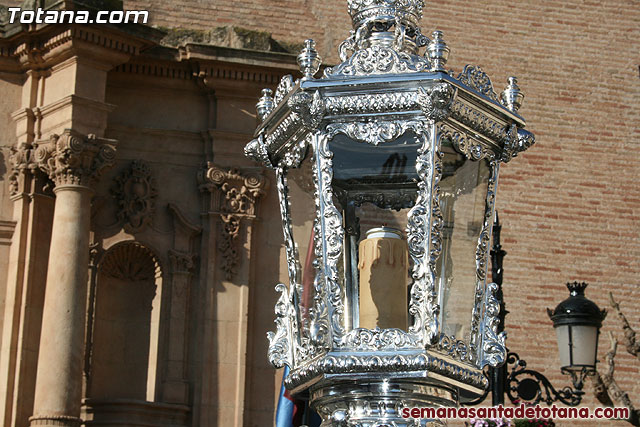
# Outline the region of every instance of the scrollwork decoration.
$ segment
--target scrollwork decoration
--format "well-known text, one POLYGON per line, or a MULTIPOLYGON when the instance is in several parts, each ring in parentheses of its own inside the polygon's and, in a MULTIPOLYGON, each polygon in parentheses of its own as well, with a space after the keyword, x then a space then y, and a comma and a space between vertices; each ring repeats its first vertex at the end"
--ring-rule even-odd
POLYGON ((118 220, 123 224, 126 231, 133 233, 142 231, 146 226, 151 224, 155 208, 155 203, 157 196, 157 187, 150 168, 147 163, 141 160, 134 160, 127 169, 120 174, 115 180, 110 190, 111 194, 118 204, 119 209, 117 213, 118 220))
POLYGON ((386 121, 377 120, 377 121, 337 123, 327 125, 327 134, 330 139, 338 133, 344 133, 355 141, 377 145, 389 142, 394 141, 408 130, 411 129, 417 132, 423 128, 424 124, 421 120, 403 121, 386 121))
POLYGON ((254 139, 247 144, 244 149, 244 155, 260 163, 264 166, 268 168, 273 168, 273 165, 269 157, 263 134, 259 134, 258 138, 254 139))
POLYGON ((468 158, 475 161, 482 159, 494 160, 495 156, 494 152, 483 143, 463 132, 457 130, 446 124, 441 124, 438 128, 440 135, 450 141, 455 150, 463 154, 468 158))
POLYGON ((438 343, 438 349, 442 351, 446 354, 457 360, 463 361, 463 362, 467 360, 469 353, 466 343, 464 341, 458 340, 453 336, 449 336, 445 334, 441 334, 438 343))
POLYGON ((490 162, 491 173, 488 184, 485 206, 485 214, 482 228, 479 236, 476 252, 476 277, 477 283, 476 287, 474 308, 472 312, 471 339, 469 347, 471 353, 477 355, 478 366, 482 368, 487 365, 496 366, 502 363, 506 358, 505 333, 497 334, 500 306, 495 294, 499 287, 494 283, 485 284, 488 265, 489 248, 491 237, 491 232, 493 221, 497 180, 499 172, 499 163, 496 159, 490 162))
POLYGON ((430 371, 483 389, 488 386, 488 381, 481 371, 464 367, 459 364, 452 363, 433 354, 427 354, 423 352, 418 353, 380 354, 381 355, 347 353, 347 354, 332 353, 313 361, 299 369, 292 370, 285 380, 286 387, 292 389, 322 374, 356 373, 373 372, 391 372, 430 371))
POLYGON ((276 89, 273 99, 273 104, 277 107, 280 102, 292 91, 295 84, 292 75, 284 75, 280 81, 276 89))
POLYGON ((214 192, 212 199, 211 213, 220 215, 221 223, 221 237, 218 244, 218 249, 222 255, 221 267, 227 280, 231 280, 236 273, 239 260, 237 242, 242 226, 242 220, 247 219, 251 220, 255 218, 257 202, 260 196, 264 194, 267 184, 265 177, 259 172, 242 172, 236 169, 226 170, 208 162, 207 168, 199 172, 199 178, 201 189, 214 192))
POLYGON ((489 98, 498 102, 498 97, 494 90, 490 79, 486 73, 478 66, 466 65, 463 70, 458 76, 457 79, 464 84, 489 98))
POLYGON ((514 157, 516 157, 518 153, 526 150, 535 143, 535 138, 532 133, 524 129, 519 128, 514 124, 509 129, 502 153, 501 160, 506 163, 510 161, 514 157))
POLYGON ((344 298, 342 290, 339 284, 339 278, 338 263, 341 256, 344 238, 344 231, 342 225, 342 217, 333 203, 333 191, 332 186, 333 172, 332 159, 333 155, 328 146, 328 136, 324 134, 316 134, 312 139, 314 150, 316 166, 314 170, 317 184, 319 204, 317 211, 319 216, 318 224, 320 229, 317 236, 322 236, 321 258, 323 262, 323 278, 328 307, 328 314, 330 321, 333 345, 340 346, 345 333, 344 324, 344 308, 343 304, 344 298))
POLYGON ((419 134, 422 139, 422 144, 418 151, 416 166, 417 173, 420 179, 418 183, 418 196, 415 204, 408 213, 407 231, 409 255, 412 262, 411 274, 413 279, 410 294, 409 313, 415 318, 408 332, 424 338, 423 345, 433 342, 437 336, 438 330, 437 316, 439 309, 436 299, 434 269, 435 259, 439 253, 439 239, 437 235, 440 231, 442 220, 439 212, 438 201, 433 196, 437 194, 438 170, 439 148, 437 140, 433 135, 434 130, 432 125, 429 129, 423 128, 419 134), (434 228, 429 228, 430 218, 434 228))
POLYGON ((283 283, 278 283, 275 288, 277 292, 280 292, 280 296, 277 301, 275 308, 276 320, 275 318, 276 328, 276 332, 268 332, 267 337, 269 341, 268 357, 271 364, 276 368, 280 368, 285 365, 294 368, 292 346, 292 328, 295 317, 295 309, 291 303, 291 299, 287 288, 283 283))
POLYGON ((494 283, 488 283, 486 289, 486 293, 484 301, 484 308, 485 318, 481 328, 482 332, 482 344, 480 360, 480 369, 487 365, 494 367, 498 366, 504 362, 507 354, 506 342, 506 331, 497 333, 499 319, 500 303, 496 296, 498 285, 494 283))
POLYGON ((382 113, 389 111, 410 111, 418 109, 417 97, 415 92, 397 92, 395 93, 385 93, 361 95, 339 96, 326 98, 325 103, 325 111, 327 115, 356 114, 382 113))
POLYGON ((325 107, 324 103, 319 91, 316 91, 312 94, 308 92, 300 91, 291 96, 288 101, 288 105, 290 109, 301 117, 303 125, 310 130, 316 129, 321 122, 325 107))
POLYGON ((332 68, 325 69, 325 77, 348 76, 356 76, 384 74, 413 73, 427 71, 430 67, 429 61, 423 57, 402 52, 398 52, 392 48, 378 45, 375 45, 364 49, 358 50, 346 61, 332 68))
POLYGON ((358 328, 351 331, 344 337, 344 346, 356 351, 383 350, 388 351, 406 349, 414 349, 420 347, 420 342, 414 335, 398 329, 381 329, 377 327, 373 329, 358 328))
POLYGON ((439 83, 430 88, 418 87, 417 101, 425 116, 429 119, 435 121, 440 121, 449 116, 452 103, 455 95, 455 91, 452 85, 448 83, 439 83))

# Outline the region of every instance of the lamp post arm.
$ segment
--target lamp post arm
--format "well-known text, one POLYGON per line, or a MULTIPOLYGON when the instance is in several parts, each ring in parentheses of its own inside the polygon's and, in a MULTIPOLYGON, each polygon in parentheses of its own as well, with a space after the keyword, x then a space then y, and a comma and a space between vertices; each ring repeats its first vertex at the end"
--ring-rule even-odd
POLYGON ((507 378, 507 388, 506 393, 512 403, 517 404, 524 403, 528 405, 534 405, 544 402, 549 405, 554 402, 559 401, 569 406, 576 406, 580 404, 584 392, 577 387, 575 390, 568 386, 561 389, 557 390, 544 375, 537 371, 530 369, 526 369, 526 361, 520 359, 517 353, 509 352, 507 360, 507 364, 512 366, 511 371, 507 378))

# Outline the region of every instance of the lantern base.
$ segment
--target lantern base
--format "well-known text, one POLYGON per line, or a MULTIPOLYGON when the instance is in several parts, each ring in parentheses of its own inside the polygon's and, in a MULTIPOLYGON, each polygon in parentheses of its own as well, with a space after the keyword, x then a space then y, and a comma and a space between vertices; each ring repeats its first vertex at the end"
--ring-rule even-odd
POLYGON ((412 418, 410 412, 412 408, 456 407, 458 403, 458 393, 456 389, 439 382, 426 379, 387 379, 383 378, 369 379, 354 380, 328 384, 318 384, 310 389, 311 406, 316 410, 323 420, 321 427, 385 427, 389 426, 400 427, 426 427, 447 426, 445 422, 432 418, 412 418))

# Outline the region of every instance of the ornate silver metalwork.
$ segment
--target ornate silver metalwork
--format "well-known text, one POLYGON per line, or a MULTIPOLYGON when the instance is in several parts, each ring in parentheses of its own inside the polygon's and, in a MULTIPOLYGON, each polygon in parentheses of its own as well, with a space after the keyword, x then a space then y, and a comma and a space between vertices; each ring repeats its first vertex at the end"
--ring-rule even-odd
POLYGON ((429 119, 435 121, 440 121, 444 119, 450 114, 450 110, 455 94, 455 90, 451 84, 447 83, 439 83, 432 87, 427 89, 422 87, 418 87, 417 102, 425 116, 429 119))
POLYGON ((512 111, 516 113, 521 106, 524 98, 524 95, 517 84, 517 78, 512 76, 508 78, 508 85, 502 93, 500 98, 503 105, 504 105, 512 111))
POLYGON ((457 79, 464 84, 493 100, 497 101, 498 99, 490 79, 488 76, 480 67, 471 65, 466 65, 463 70, 459 75, 457 79))
POLYGON ((488 283, 486 289, 484 303, 484 314, 485 318, 481 326, 482 336, 482 344, 479 357, 481 367, 488 365, 495 367, 504 363, 507 355, 506 341, 506 331, 497 333, 499 318, 500 304, 496 296, 498 286, 494 283, 488 283))
POLYGON ((418 183, 418 197, 414 206, 408 213, 407 232, 407 242, 412 265, 411 275, 413 279, 410 293, 409 314, 414 316, 414 322, 409 328, 410 333, 416 334, 420 337, 422 345, 430 344, 437 337, 438 331, 437 315, 439 311, 439 307, 436 301, 435 280, 435 262, 440 252, 440 238, 442 219, 437 196, 438 190, 437 185, 441 171, 439 139, 435 135, 435 129, 433 125, 425 128, 422 134, 422 144, 418 151, 418 156, 416 162, 416 170, 420 179, 418 183), (426 330, 426 338, 422 332, 426 330))
POLYGON ((518 153, 526 150, 535 143, 535 136, 530 132, 524 129, 517 128, 515 125, 512 125, 509 130, 503 149, 501 160, 506 163, 514 157, 516 157, 518 153))
MULTIPOLYGON (((326 69, 322 78, 314 79, 321 61, 310 40, 298 58, 303 77, 298 81, 287 75, 280 82, 271 101, 266 91, 258 106, 259 117, 264 119, 252 141, 245 148, 246 155, 276 170, 290 286, 278 285, 277 332, 270 334, 269 359, 276 365, 288 364, 292 370, 285 384, 295 392, 311 388, 311 399, 322 412, 325 426, 409 426, 398 418, 381 416, 381 410, 396 414, 398 406, 392 391, 378 395, 362 388, 356 391, 360 403, 344 404, 324 397, 344 378, 353 387, 353 379, 403 384, 433 385, 432 379, 480 394, 488 384, 481 367, 500 363, 504 358, 504 336, 496 333, 497 312, 494 285, 486 283, 488 247, 499 166, 533 144, 534 138, 517 112, 523 97, 513 78, 499 101, 488 76, 478 67, 468 65, 456 79, 445 71, 449 50, 438 30, 430 41, 418 28, 423 0, 348 0, 354 29, 338 49, 342 63, 326 69), (450 141, 454 149, 472 161, 490 162, 491 172, 486 195, 484 224, 480 227, 475 257, 476 267, 469 342, 444 335, 438 323, 439 305, 437 298, 435 272, 442 249, 443 216, 440 210, 440 180, 443 174, 441 146, 450 141), (357 328, 358 296, 357 274, 350 270, 357 261, 357 207, 366 202, 384 209, 408 209, 406 230, 411 274, 408 330, 357 328), (356 149, 373 154, 388 152, 391 144, 408 143, 402 150, 417 150, 407 158, 415 162, 415 170, 405 177, 414 181, 382 182, 384 173, 365 184, 354 179, 348 186, 334 186, 334 166, 330 140, 340 133, 347 136, 339 144, 363 144, 356 149), (300 263, 293 239, 286 174, 292 168, 305 167, 305 162, 311 162, 315 201, 313 302, 307 313, 299 307, 302 295, 300 263), (418 143, 400 138, 408 131, 415 133, 418 143), (363 410, 354 416, 349 405, 363 410), (417 49, 426 46, 423 57, 417 49)), ((416 396, 415 405, 434 404, 430 398, 416 396)), ((451 396, 437 404, 454 404, 457 399, 451 396)))
POLYGON ((274 107, 273 93, 271 89, 266 89, 266 88, 262 90, 262 96, 256 106, 258 117, 263 122, 269 114, 270 114, 274 107))
POLYGON ((330 335, 333 345, 339 347, 342 343, 342 339, 345 333, 344 312, 344 291, 340 284, 338 269, 338 263, 341 257, 344 238, 344 231, 342 227, 342 216, 333 204, 333 196, 332 181, 333 177, 332 160, 333 155, 328 146, 329 139, 326 134, 319 133, 314 135, 312 141, 315 157, 315 177, 318 193, 319 208, 318 213, 318 222, 322 245, 321 259, 323 260, 323 279, 326 296, 327 309, 330 323, 330 335))
POLYGON ((245 146, 244 151, 244 155, 260 163, 264 166, 269 168, 273 167, 264 141, 264 137, 261 133, 257 138, 251 141, 245 146))
POLYGON ((460 98, 454 100, 451 110, 451 116, 456 120, 490 139, 502 142, 506 141, 507 135, 508 127, 490 116, 485 112, 476 108, 468 103, 461 101, 460 98))
POLYGON ((338 133, 343 133, 358 142, 377 145, 395 140, 410 129, 418 133, 423 129, 424 124, 418 120, 411 121, 406 120, 402 121, 380 121, 358 122, 338 123, 327 125, 327 134, 330 139, 338 133))
POLYGON ((307 39, 305 42, 304 47, 300 54, 298 55, 297 60, 304 79, 312 79, 313 77, 318 71, 321 64, 322 60, 315 48, 315 41, 311 39, 307 39))
POLYGON ((397 51, 393 48, 377 45, 364 49, 358 50, 346 61, 334 67, 325 69, 325 77, 352 76, 361 76, 383 74, 416 73, 429 70, 430 66, 429 62, 424 58, 419 56, 397 51))
POLYGON ((326 98, 325 103, 325 113, 328 115, 357 115, 375 113, 382 113, 390 110, 399 112, 415 110, 419 108, 417 101, 417 97, 415 92, 398 92, 394 93, 386 93, 345 96, 341 96, 326 98))
POLYGON ((453 336, 449 336, 445 334, 441 334, 438 343, 438 349, 455 359, 463 362, 468 360, 469 353, 467 345, 464 341, 458 340, 453 336))
POLYGON ((427 52, 432 64, 430 69, 431 71, 446 72, 445 67, 450 51, 443 38, 443 33, 440 31, 434 31, 432 35, 433 37, 432 41, 428 44, 427 48, 427 52))
POLYGON ((289 98, 288 105, 291 110, 299 115, 304 126, 309 129, 314 129, 318 127, 323 116, 325 107, 319 91, 315 91, 313 94, 306 92, 298 92, 294 94, 289 98))
POLYGON ((292 76, 290 75, 283 76, 278 85, 275 93, 273 101, 276 106, 284 99, 284 97, 292 91, 295 84, 292 76))
POLYGON ((487 146, 476 139, 470 136, 465 132, 459 131, 447 124, 443 124, 439 126, 439 131, 442 137, 449 139, 452 143, 454 149, 463 154, 468 158, 472 160, 478 160, 486 158, 492 160, 495 156, 494 152, 487 146))
POLYGON ((271 364, 276 367, 283 367, 285 364, 291 368, 294 366, 293 359, 294 358, 292 345, 293 343, 293 333, 292 326, 295 315, 295 309, 291 303, 291 296, 287 288, 284 284, 280 283, 275 288, 277 292, 280 292, 280 296, 276 304, 275 309, 276 317, 275 322, 277 327, 276 332, 268 332, 267 336, 269 343, 268 357, 271 364))
POLYGON ((411 352, 383 353, 376 354, 368 353, 339 352, 331 353, 311 361, 303 366, 291 371, 289 375, 285 380, 285 385, 290 389, 295 389, 307 383, 322 374, 358 374, 370 372, 379 374, 397 372, 414 372, 427 371, 442 375, 480 389, 486 388, 488 381, 481 371, 453 362, 433 353, 421 351, 411 352))
POLYGON ((493 283, 487 285, 486 280, 491 232, 494 215, 496 191, 499 172, 499 162, 495 160, 490 163, 491 169, 486 196, 485 209, 485 215, 476 250, 476 275, 477 279, 475 304, 472 316, 470 351, 477 355, 478 366, 482 368, 487 365, 495 367, 504 362, 507 353, 505 343, 506 333, 497 334, 499 319, 499 302, 495 295, 498 286, 493 283), (477 347, 480 341, 480 348, 477 347))

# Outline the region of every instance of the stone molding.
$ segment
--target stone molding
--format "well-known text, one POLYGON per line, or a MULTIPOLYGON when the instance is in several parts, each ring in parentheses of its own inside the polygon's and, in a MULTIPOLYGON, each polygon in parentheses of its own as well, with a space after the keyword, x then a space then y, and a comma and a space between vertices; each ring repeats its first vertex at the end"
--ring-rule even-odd
POLYGON ((221 237, 218 244, 218 248, 223 258, 221 266, 227 280, 231 280, 235 276, 239 259, 237 241, 241 231, 242 219, 255 220, 258 199, 264 194, 267 187, 267 180, 260 172, 254 171, 243 172, 237 169, 224 169, 209 162, 206 168, 199 173, 200 190, 212 192, 212 199, 209 214, 219 215, 221 220, 221 237))
POLYGON ((115 148, 117 141, 108 139, 98 138, 92 134, 85 136, 71 129, 65 129, 62 135, 52 135, 50 139, 36 142, 34 154, 34 160, 38 165, 55 183, 56 189, 65 186, 78 186, 92 188, 103 172, 113 166, 115 162, 115 148))
POLYGON ((116 177, 110 191, 117 203, 119 208, 116 214, 118 221, 123 224, 125 231, 131 233, 135 233, 143 231, 147 225, 151 225, 156 206, 157 193, 157 188, 155 180, 147 163, 141 160, 135 160, 117 177, 116 177))
MULTIPOLYGON (((62 27, 58 25, 45 25, 36 32, 22 32, 17 30, 18 37, 11 40, 0 38, 0 57, 14 60, 12 68, 17 70, 21 66, 33 67, 51 63, 63 57, 58 54, 62 51, 76 47, 85 47, 94 51, 101 49, 114 57, 116 63, 122 63, 129 57, 138 55, 142 49, 153 45, 159 40, 162 33, 156 30, 138 26, 139 34, 134 36, 100 26, 72 26, 62 27)), ((2 69, 12 66, 8 63, 4 63, 2 69)))
POLYGON ((79 427, 83 421, 79 418, 70 416, 58 415, 36 415, 29 418, 30 426, 52 426, 75 427, 79 427))

